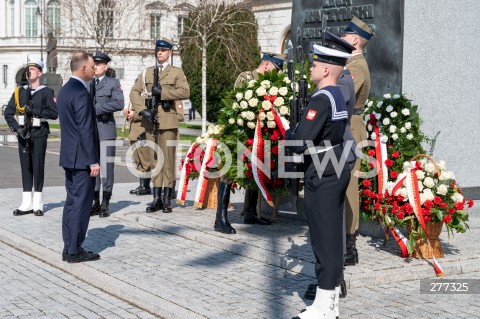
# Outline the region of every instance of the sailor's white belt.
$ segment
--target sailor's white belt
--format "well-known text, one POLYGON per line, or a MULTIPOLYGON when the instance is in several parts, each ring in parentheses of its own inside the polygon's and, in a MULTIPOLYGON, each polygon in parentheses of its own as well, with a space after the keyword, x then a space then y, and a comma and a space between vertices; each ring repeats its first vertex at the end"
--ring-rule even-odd
POLYGON ((310 151, 310 148, 307 148, 304 153, 305 155, 318 154, 326 152, 336 147, 341 144, 335 144, 337 145, 330 146, 324 147, 326 146, 316 146, 313 152, 310 151))

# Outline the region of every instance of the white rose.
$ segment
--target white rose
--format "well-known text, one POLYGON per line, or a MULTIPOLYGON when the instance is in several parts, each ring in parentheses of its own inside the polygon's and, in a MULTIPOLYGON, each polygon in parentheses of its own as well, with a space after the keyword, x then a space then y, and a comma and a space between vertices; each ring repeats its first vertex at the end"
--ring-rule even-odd
POLYGON ((255 85, 257 81, 258 80, 250 80, 248 86, 248 88, 253 88, 255 85))
POLYGON ((245 93, 245 98, 246 100, 250 100, 251 99, 253 95, 253 91, 251 90, 247 90, 245 93))
POLYGON ((285 106, 281 106, 279 110, 281 115, 285 115, 288 114, 288 110, 289 111, 287 107, 285 106))
POLYGON ((368 114, 366 114, 364 118, 364 122, 368 122, 370 119, 370 115, 368 114))
POLYGON ((379 113, 373 113, 375 114, 375 118, 378 120, 382 119, 381 118, 381 114, 379 113))
POLYGON ((394 118, 398 115, 398 113, 394 111, 395 112, 391 112, 390 115, 393 119, 394 118))
POLYGON ((395 133, 393 134, 391 135, 393 136, 391 136, 393 140, 397 140, 398 139, 398 135, 395 133))
POLYGON ((284 99, 281 97, 277 97, 274 102, 274 105, 278 107, 279 107, 284 104, 284 99))
POLYGON ((238 108, 239 108, 239 104, 236 102, 234 102, 232 106, 232 109, 235 110, 238 108))
POLYGON ((265 88, 261 86, 262 87, 257 88, 256 92, 257 96, 261 96, 263 97, 266 93, 266 92, 265 88))
POLYGON ((209 138, 209 133, 206 132, 202 134, 201 137, 201 138, 205 139, 209 138))
POLYGON ((261 121, 265 120, 266 117, 265 112, 264 114, 263 112, 259 114, 259 118, 261 121))
POLYGON ((383 101, 379 101, 377 104, 378 109, 379 108, 383 105, 383 101))
POLYGON ((243 120, 239 118, 238 120, 237 118, 237 123, 239 126, 243 126, 244 125, 244 121, 243 120))
POLYGON ((275 128, 276 126, 276 125, 275 121, 268 121, 267 123, 267 127, 270 128, 275 128))
POLYGON ((412 128, 411 127, 411 122, 406 122, 405 124, 405 128, 408 129, 412 128))
POLYGON ((425 195, 422 193, 418 194, 420 195, 420 203, 423 204, 424 204, 424 203, 427 199, 425 195))
POLYGON ((279 94, 283 96, 286 96, 288 93, 288 88, 286 87, 281 87, 279 90, 279 94))
POLYGON ((236 94, 236 100, 238 101, 242 100, 243 96, 243 94, 239 92, 239 93, 236 94))
POLYGON ((266 100, 262 102, 262 108, 267 111, 270 110, 272 105, 270 101, 266 100))
POLYGON ((425 170, 428 174, 429 173, 433 174, 435 172, 436 168, 434 164, 432 163, 427 163, 425 166, 425 170))
POLYGON ((272 87, 271 87, 269 91, 269 95, 274 96, 278 95, 278 88, 274 86, 272 87))
POLYGON ((255 114, 253 112, 249 111, 248 111, 246 115, 246 119, 250 121, 253 121, 255 118, 255 114))
POLYGON ((384 95, 384 98, 389 99, 391 98, 391 94, 388 93, 384 95))
POLYGON ((247 116, 247 112, 245 111, 244 111, 240 113, 240 116, 244 118, 248 117, 247 116))
POLYGON ((389 125, 390 123, 390 119, 388 118, 384 118, 382 122, 384 126, 385 125, 389 125))
POLYGON ((290 86, 292 90, 295 94, 295 92, 299 92, 299 86, 297 82, 295 82, 295 89, 294 87, 294 83, 290 83, 292 84, 290 86))
POLYGON ((454 173, 450 171, 451 172, 447 172, 449 173, 449 178, 451 179, 455 179, 455 177, 454 173))
POLYGON ((392 110, 393 112, 393 106, 392 105, 388 105, 386 108, 386 111, 390 113, 392 110))
POLYGON ((300 71, 299 70, 295 70, 295 74, 298 75, 300 74, 300 71))
POLYGON ((410 111, 406 108, 405 108, 403 109, 402 110, 402 114, 406 116, 410 115, 410 111))
POLYGON ((432 188, 435 184, 434 180, 430 177, 426 177, 423 182, 424 185, 429 188, 432 188))
POLYGON ((259 84, 266 89, 269 89, 271 85, 270 81, 266 80, 263 81, 259 84))
POLYGON ((437 192, 435 193, 442 195, 446 195, 448 191, 448 186, 444 184, 440 184, 437 188, 437 192))
POLYGON ((395 133, 397 128, 396 127, 395 125, 391 125, 389 128, 390 133, 395 133))
POLYGON ((411 163, 409 162, 404 162, 403 165, 403 170, 407 170, 411 168, 412 168, 411 163))
POLYGON ((408 139, 406 140, 412 140, 413 138, 413 134, 409 133, 411 134, 407 134, 406 138, 408 139))
POLYGON ((408 197, 408 192, 406 188, 404 187, 403 186, 400 190, 400 195, 405 199, 409 198, 408 197))
POLYGON ((248 128, 253 129, 255 128, 255 123, 253 122, 248 122, 247 125, 248 128))
POLYGON ((460 193, 454 193, 451 197, 452 200, 456 203, 463 202, 464 198, 460 193))
POLYGON ((292 82, 287 76, 286 78, 285 76, 284 81, 286 84, 290 84, 292 82))
POLYGON ((400 98, 400 95, 398 94, 394 94, 393 97, 393 99, 396 99, 400 98))
POLYGON ((217 136, 220 134, 220 130, 216 128, 213 130, 213 134, 217 136))
POLYGON ((367 130, 370 131, 374 130, 373 129, 372 125, 370 124, 367 125, 367 130))
POLYGON ((402 127, 400 130, 401 133, 405 133, 406 131, 405 127, 402 127))
POLYGON ((445 171, 447 169, 446 166, 446 162, 443 160, 441 160, 437 163, 439 167, 442 171, 445 171))
POLYGON ((260 127, 263 128, 264 128, 264 122, 260 122, 260 127))
POLYGON ((367 99, 367 106, 370 107, 373 105, 373 101, 368 101, 367 99))
POLYGON ((371 132, 373 133, 370 135, 371 140, 373 140, 373 142, 376 138, 376 136, 375 132, 371 132))
POLYGON ((424 188, 424 186, 423 186, 421 181, 419 181, 417 182, 419 191, 422 191, 424 188))
POLYGON ((243 99, 240 103, 240 107, 243 109, 249 108, 248 107, 248 103, 244 100, 243 99))
POLYGON ((258 99, 257 98, 253 98, 249 100, 248 103, 251 107, 257 107, 258 103, 258 99))
POLYGON ((228 124, 234 124, 235 122, 236 121, 232 118, 230 118, 228 122, 230 123, 228 124))
POLYGON ((382 141, 380 142, 387 143, 388 141, 388 136, 384 135, 382 135, 380 140, 382 141))
POLYGON ((435 196, 431 190, 430 188, 427 188, 423 190, 423 194, 424 194, 427 200, 433 200, 435 196))
POLYGON ((425 177, 425 172, 421 170, 418 170, 414 173, 416 173, 417 177, 419 180, 423 180, 425 177))
POLYGON ((267 112, 266 116, 267 120, 272 121, 274 120, 274 116, 272 112, 267 112))

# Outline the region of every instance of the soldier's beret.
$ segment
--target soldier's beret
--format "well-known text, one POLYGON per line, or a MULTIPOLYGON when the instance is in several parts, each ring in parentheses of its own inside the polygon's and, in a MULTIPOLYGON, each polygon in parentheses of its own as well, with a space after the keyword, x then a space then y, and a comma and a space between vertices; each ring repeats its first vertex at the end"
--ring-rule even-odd
POLYGON ((368 41, 372 36, 376 37, 376 36, 369 26, 364 22, 358 18, 354 16, 347 26, 343 31, 345 33, 355 33, 364 38, 368 41))
POLYGON ((96 51, 95 55, 93 56, 93 60, 96 62, 102 62, 108 64, 111 60, 111 58, 106 54, 100 51, 96 51))

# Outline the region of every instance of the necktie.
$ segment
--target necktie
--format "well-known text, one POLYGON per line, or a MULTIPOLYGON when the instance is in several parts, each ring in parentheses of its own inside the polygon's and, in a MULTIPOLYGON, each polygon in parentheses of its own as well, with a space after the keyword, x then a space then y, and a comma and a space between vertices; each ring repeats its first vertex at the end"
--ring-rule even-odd
POLYGON ((98 85, 99 81, 99 79, 97 78, 95 78, 95 85, 98 85))

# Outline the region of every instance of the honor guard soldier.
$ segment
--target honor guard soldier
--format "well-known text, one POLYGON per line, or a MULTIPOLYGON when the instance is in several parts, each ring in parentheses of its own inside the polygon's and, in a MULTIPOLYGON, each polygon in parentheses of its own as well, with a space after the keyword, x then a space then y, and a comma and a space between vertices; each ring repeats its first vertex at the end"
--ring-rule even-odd
MULTIPOLYGON (((348 61, 346 67, 350 72, 354 82, 356 101, 354 112, 351 121, 351 131, 357 144, 366 139, 366 132, 363 117, 363 111, 365 104, 370 92, 370 77, 368 65, 363 52, 372 36, 377 37, 368 25, 358 18, 354 17, 349 23, 344 31, 342 38, 355 47, 351 57, 348 61)), ((359 219, 359 210, 360 206, 359 199, 358 178, 354 174, 360 167, 360 161, 357 160, 352 171, 351 180, 347 190, 346 221, 346 246, 345 265, 355 265, 358 261, 358 253, 356 247, 356 236, 358 235, 359 219)))
POLYGON ((115 142, 117 136, 116 125, 114 114, 118 111, 122 111, 124 107, 124 99, 122 87, 118 79, 107 77, 106 73, 108 69, 108 64, 111 60, 109 56, 101 51, 97 51, 93 57, 95 65, 95 76, 91 83, 91 92, 95 109, 97 126, 100 143, 100 159, 101 175, 96 177, 96 181, 94 195, 94 199, 91 210, 91 215, 99 215, 101 218, 110 216, 109 202, 112 195, 114 180, 114 172, 115 142), (102 201, 100 205, 100 190, 102 184, 102 201))
POLYGON ((43 73, 44 65, 42 61, 37 59, 31 59, 27 62, 26 71, 28 84, 22 87, 16 88, 5 110, 5 118, 11 130, 17 133, 19 154, 23 187, 22 202, 19 208, 12 213, 17 216, 27 214, 32 212, 37 216, 43 216, 43 192, 45 159, 47 144, 47 139, 50 132, 49 129, 48 119, 54 120, 58 118, 55 95, 53 90, 39 83, 43 73), (17 120, 14 115, 18 115, 17 120))
POLYGON ((287 140, 302 141, 301 146, 287 146, 287 148, 298 154, 304 154, 304 188, 305 206, 309 228, 312 247, 316 260, 315 268, 318 286, 314 303, 303 312, 299 314, 297 318, 306 319, 329 318, 334 319, 338 314, 338 301, 340 290, 338 283, 343 267, 343 231, 344 225, 342 208, 345 197, 345 193, 350 179, 350 169, 346 161, 347 154, 344 154, 343 138, 348 120, 348 115, 345 100, 340 89, 336 86, 337 82, 350 55, 348 43, 338 38, 335 49, 314 45, 313 63, 311 69, 311 81, 317 86, 317 90, 311 97, 300 122, 297 127, 287 130, 286 135, 287 140), (313 143, 313 147, 306 144, 313 143))
MULTIPOLYGON (((235 87, 239 88, 243 87, 244 83, 247 83, 251 80, 258 80, 259 78, 258 74, 263 74, 266 72, 270 72, 273 70, 283 70, 283 66, 286 55, 268 52, 262 52, 262 61, 256 70, 242 72, 238 77, 235 83, 235 87)), ((244 212, 244 223, 248 224, 271 225, 271 221, 262 217, 258 219, 257 213, 258 191, 257 187, 253 189, 249 188, 245 190, 244 207, 243 214, 244 212)))
POLYGON ((156 65, 148 68, 138 77, 131 91, 130 97, 136 113, 141 116, 141 125, 145 130, 147 140, 152 141, 158 145, 163 154, 158 158, 156 153, 151 163, 151 170, 157 166, 157 161, 163 158, 164 162, 159 164, 162 169, 152 177, 153 183, 153 202, 146 209, 147 214, 161 210, 165 213, 172 212, 171 197, 176 177, 175 173, 176 146, 178 127, 177 101, 190 98, 190 88, 184 72, 179 68, 170 65, 169 61, 173 51, 173 42, 165 38, 156 41, 155 51, 156 65))

